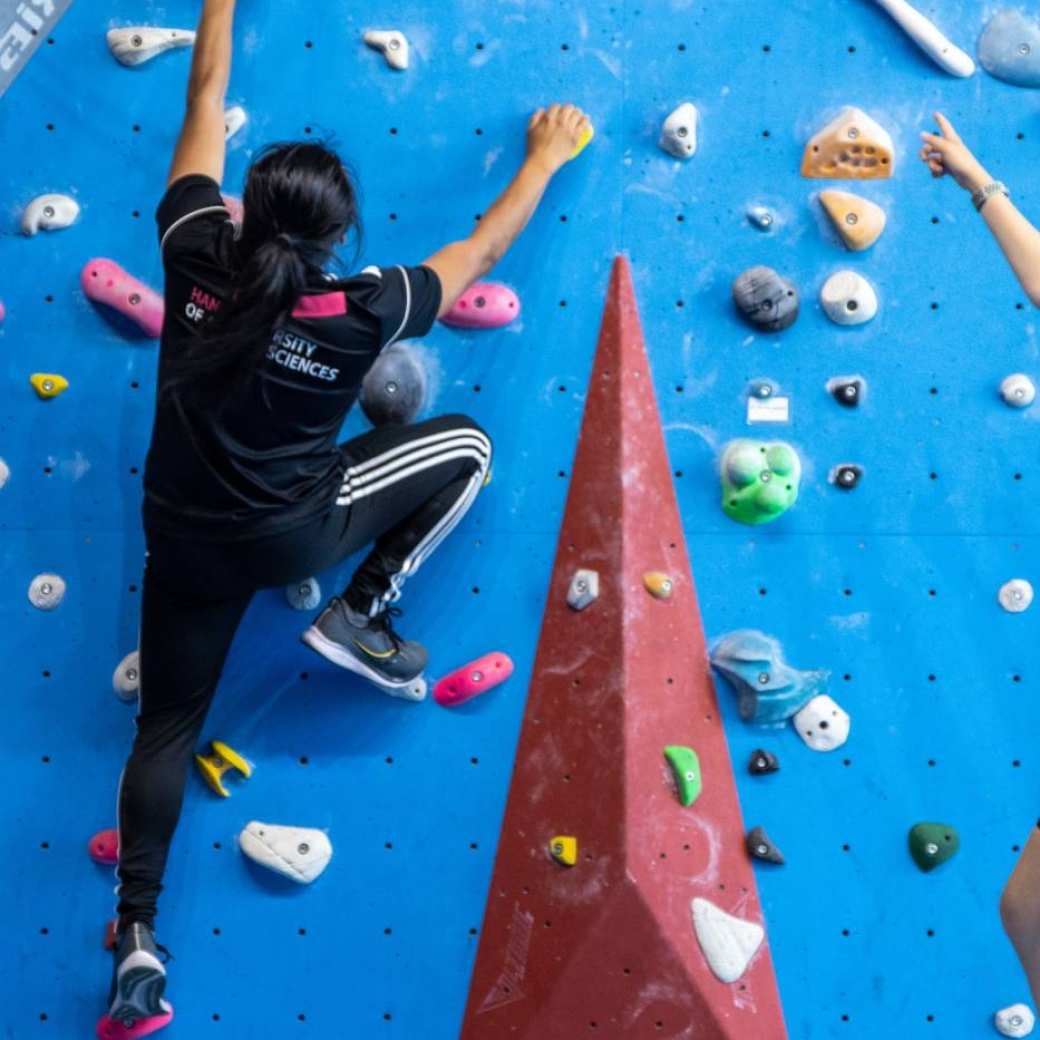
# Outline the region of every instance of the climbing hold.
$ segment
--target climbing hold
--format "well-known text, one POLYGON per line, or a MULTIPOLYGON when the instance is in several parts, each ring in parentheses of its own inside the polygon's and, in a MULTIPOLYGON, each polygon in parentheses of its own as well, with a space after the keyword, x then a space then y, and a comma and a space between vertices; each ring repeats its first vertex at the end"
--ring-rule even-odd
POLYGON ((891 137, 878 123, 858 108, 849 106, 811 138, 804 152, 801 169, 802 176, 809 178, 877 179, 891 177, 894 164, 894 155, 891 137))
POLYGON ((748 424, 763 423, 788 423, 790 415, 790 398, 779 395, 777 386, 768 380, 756 380, 748 387, 747 420, 748 424))
POLYGON ((878 300, 875 290, 862 276, 852 270, 842 270, 829 277, 822 287, 820 297, 821 306, 828 318, 840 325, 859 325, 869 321, 875 317, 878 309, 878 300))
POLYGON ((227 210, 232 223, 240 226, 244 218, 244 208, 242 200, 239 197, 222 193, 221 197, 227 210))
POLYGON ((824 210, 847 248, 853 251, 864 251, 875 243, 884 230, 887 218, 884 209, 871 201, 851 193, 835 190, 820 191, 819 200, 824 210))
POLYGON ((940 68, 951 75, 964 78, 972 76, 975 71, 975 63, 970 56, 954 44, 926 17, 906 0, 875 0, 878 6, 885 10, 923 52, 929 56, 940 68))
POLYGON ((781 865, 785 863, 784 857, 761 826, 756 826, 746 834, 745 845, 749 855, 756 859, 773 864, 781 865))
MULTIPOLYGON (((738 696, 738 709, 742 719, 762 724, 781 724, 801 709, 824 688, 829 672, 824 670, 801 671, 790 666, 784 661, 782 647, 778 640, 757 630, 737 630, 722 637, 711 650, 710 663, 733 687, 738 696)), ((765 755, 771 768, 762 768, 762 772, 772 772, 780 766, 768 752, 756 751, 752 757, 752 765, 756 756, 765 755)))
POLYGON ((404 70, 408 68, 409 62, 409 44, 403 33, 395 30, 368 30, 363 35, 364 43, 382 53, 390 67, 397 70, 404 70))
POLYGON ((719 980, 725 983, 735 982, 743 975, 764 939, 764 929, 758 924, 730 915, 706 899, 697 897, 692 900, 691 907, 695 932, 702 951, 711 970, 719 980))
POLYGON ((729 517, 741 523, 757 525, 775 520, 792 506, 797 498, 801 472, 800 461, 794 449, 784 442, 763 442, 746 439, 739 439, 729 443, 724 451, 721 462, 721 474, 723 491, 722 508, 729 517))
POLYGON ((305 884, 313 882, 325 869, 332 857, 332 845, 325 832, 317 829, 267 824, 252 820, 239 834, 239 843, 243 853, 256 862, 298 883, 305 884))
POLYGON ((549 842, 549 853, 552 859, 563 866, 571 867, 576 866, 578 850, 577 839, 572 836, 555 836, 549 842))
POLYGON ((91 837, 88 843, 88 852, 91 858, 96 862, 103 865, 114 865, 118 862, 119 848, 118 830, 113 828, 100 831, 91 837))
POLYGON ((1032 585, 1028 580, 1015 578, 1005 583, 998 592, 998 600, 1000 604, 1006 611, 1016 613, 1025 611, 1032 603, 1034 594, 1032 585))
POLYGON ((664 750, 664 756, 672 771, 675 780, 679 802, 684 806, 691 806, 702 792, 702 776, 698 755, 693 749, 683 746, 666 746, 664 750))
POLYGON ((230 791, 223 785, 223 777, 226 772, 233 770, 248 780, 252 774, 252 765, 229 746, 220 740, 213 740, 207 753, 196 753, 195 759, 205 781, 216 794, 226 798, 230 796, 230 791))
POLYGON ((6 315, 6 310, 4 305, 2 301, 0 301, 0 323, 4 322, 6 315))
POLYGON ((576 159, 592 140, 595 135, 594 127, 590 124, 581 132, 577 143, 569 158, 571 160, 576 159))
MULTIPOLYGON (((159 997, 159 1004, 163 1010, 158 1014, 140 1018, 130 1018, 135 1023, 130 1026, 124 1025, 123 1021, 113 1019, 105 1012, 96 1024, 96 1036, 101 1040, 138 1040, 162 1030, 172 1022, 175 1010, 167 1000, 159 997)), ((117 944, 114 940, 111 949, 116 949, 117 944)))
POLYGON ((106 924, 103 940, 103 948, 107 951, 111 951, 115 950, 118 944, 118 919, 110 919, 106 924))
POLYGON ((732 296, 738 311, 744 319, 757 328, 766 331, 781 331, 794 324, 799 312, 799 297, 795 285, 768 266, 756 266, 745 271, 737 277, 732 286, 732 296))
POLYGON ((124 657, 117 666, 113 674, 112 682, 114 691, 121 700, 130 701, 136 698, 138 694, 140 683, 139 651, 135 650, 124 657))
POLYGON ((40 230, 48 231, 64 229, 73 224, 80 213, 80 208, 76 200, 69 196, 60 194, 45 194, 35 198, 26 206, 22 216, 22 229, 25 235, 32 237, 40 230))
POLYGON ((4 459, 0 457, 0 489, 4 488, 10 477, 10 471, 9 467, 4 459))
POLYGON ((671 577, 659 571, 650 571, 643 574, 643 584, 647 591, 657 599, 670 599, 674 589, 674 583, 671 577))
POLYGON ((108 30, 106 37, 108 46, 115 59, 124 65, 132 67, 142 64, 171 49, 190 47, 194 44, 196 35, 194 31, 151 27, 128 27, 108 30))
POLYGON ((391 424, 404 425, 412 422, 425 403, 427 386, 426 373, 417 353, 405 344, 396 343, 383 351, 365 375, 362 384, 360 400, 364 414, 375 427, 391 424))
POLYGON ((28 597, 32 605, 38 609, 45 611, 50 611, 55 609, 60 605, 64 598, 66 590, 66 584, 63 578, 55 574, 44 573, 33 578, 28 591, 28 597))
POLYGON ((772 230, 775 224, 775 217, 771 210, 764 205, 754 204, 747 207, 746 214, 748 220, 753 226, 762 231, 768 231, 772 230))
POLYGON ((748 765, 748 772, 752 775, 763 775, 775 772, 780 769, 780 764, 776 755, 769 751, 762 749, 756 749, 751 754, 748 765))
POLYGON ((128 273, 113 260, 97 257, 87 262, 81 271, 81 285, 86 296, 96 302, 112 308, 136 323, 149 338, 158 338, 161 333, 164 315, 164 306, 162 296, 128 273))
POLYGON ((500 328, 514 321, 520 314, 520 301, 515 292, 501 283, 477 282, 464 292, 441 318, 442 323, 450 326, 463 328, 484 329, 500 328))
POLYGON ((248 121, 248 116, 244 108, 241 105, 232 107, 224 111, 225 133, 225 141, 229 140, 234 136, 245 126, 248 121))
POLYGON ((504 682, 512 675, 514 668, 513 662, 507 654, 499 652, 493 652, 460 668, 441 679, 434 685, 434 700, 443 707, 454 707, 490 690, 504 682))
POLYGON ((794 715, 794 726, 799 735, 811 749, 822 752, 835 750, 847 741, 850 729, 850 717, 832 698, 825 694, 821 694, 814 697, 799 711, 794 715))
POLYGON ((29 376, 30 382, 40 399, 53 399, 68 389, 69 383, 62 375, 50 373, 35 373, 29 376))
POLYGON ((863 474, 863 468, 855 464, 841 464, 832 470, 829 479, 837 488, 844 490, 852 490, 857 486, 863 474))
POLYGON ((286 586, 284 591, 288 602, 293 609, 304 611, 315 610, 321 602, 321 588, 316 578, 310 577, 286 586))
POLYGON ((849 408, 857 407, 860 403, 866 390, 866 384, 864 380, 856 376, 839 377, 828 380, 827 389, 838 403, 849 408))
POLYGON ((579 569, 573 575, 567 593, 567 602, 570 607, 577 611, 583 610, 597 599, 599 595, 599 575, 597 571, 590 569, 579 569))
POLYGON ((925 872, 929 872, 953 857, 959 849, 959 837, 955 829, 947 824, 922 822, 914 825, 910 830, 908 840, 910 853, 918 867, 925 872))
POLYGON ((1014 373, 1004 378, 1000 386, 1000 395, 1007 404, 1014 407, 1023 408, 1031 404, 1036 397, 1036 389, 1034 383, 1027 375, 1020 373, 1014 373))
POLYGON ((1026 1004, 1016 1004, 995 1012, 994 1020, 995 1027, 1001 1035, 1016 1038, 1028 1037, 1032 1032, 1035 1024, 1035 1017, 1031 1009, 1026 1004))
POLYGON ((698 128, 699 112, 691 102, 683 102, 664 121, 658 143, 663 150, 680 159, 689 159, 695 154, 698 144, 698 128))
POLYGON ((1004 9, 995 14, 984 29, 978 42, 978 54, 981 65, 992 75, 1011 84, 1024 87, 1040 87, 1040 22, 1017 9, 1004 9))

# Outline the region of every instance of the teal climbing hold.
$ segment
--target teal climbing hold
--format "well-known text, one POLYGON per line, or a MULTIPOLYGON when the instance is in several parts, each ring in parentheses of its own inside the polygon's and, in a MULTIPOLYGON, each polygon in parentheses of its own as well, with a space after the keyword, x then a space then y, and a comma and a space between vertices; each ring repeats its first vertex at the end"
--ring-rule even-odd
POLYGON ((978 41, 978 52, 980 63, 991 75, 1014 85, 1025 87, 1040 87, 1040 21, 1014 9, 1005 9, 996 13, 986 26, 978 41))
POLYGON ((959 837, 955 829, 947 824, 922 822, 913 826, 909 833, 909 847, 911 855, 919 868, 925 872, 929 872, 953 857, 959 849, 959 837))
POLYGON ((699 758, 693 749, 683 746, 669 746, 664 749, 664 755, 673 773, 676 782, 679 801, 684 806, 691 806, 702 792, 702 779, 699 758))
POLYGON ((729 517, 744 524, 757 525, 775 520, 790 508, 797 499, 801 474, 801 463, 796 451, 785 442, 764 442, 747 439, 739 439, 729 443, 724 451, 721 464, 721 474, 723 489, 722 508, 729 517))

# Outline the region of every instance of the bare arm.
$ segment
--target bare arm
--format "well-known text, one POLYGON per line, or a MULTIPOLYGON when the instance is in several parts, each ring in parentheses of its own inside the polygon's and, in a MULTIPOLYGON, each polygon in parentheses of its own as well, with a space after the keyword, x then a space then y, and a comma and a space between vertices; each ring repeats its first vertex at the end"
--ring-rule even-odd
MULTIPOLYGON (((1040 233, 1006 196, 994 195, 986 202, 982 210, 982 216, 1032 303, 1040 308, 1040 233)), ((994 180, 960 138, 948 119, 939 112, 935 116, 940 129, 940 134, 922 133, 923 145, 920 156, 936 178, 949 173, 962 188, 974 193, 994 180)))
POLYGON ((225 151, 224 101, 230 75, 232 32, 235 0, 205 0, 197 32, 188 87, 186 113, 166 185, 187 174, 198 173, 210 176, 219 184, 223 178, 225 151))
POLYGON ((587 116, 573 105, 553 105, 547 110, 540 109, 532 115, 528 125, 527 157, 510 184, 483 216, 469 237, 445 246, 423 262, 439 274, 443 295, 438 317, 447 312, 470 284, 486 275, 515 241, 534 213, 551 178, 574 154, 584 133, 589 127, 587 116))

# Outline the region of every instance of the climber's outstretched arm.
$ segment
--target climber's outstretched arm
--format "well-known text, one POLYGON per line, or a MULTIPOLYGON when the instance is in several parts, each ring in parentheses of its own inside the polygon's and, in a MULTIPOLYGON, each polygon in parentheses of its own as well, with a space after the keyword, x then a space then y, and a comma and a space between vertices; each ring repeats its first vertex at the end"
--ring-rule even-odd
POLYGON ((232 27, 236 0, 205 0, 198 27, 187 94, 186 113, 167 181, 168 185, 186 174, 197 173, 210 176, 219 184, 223 177, 225 154, 224 102, 230 74, 232 45, 232 27))

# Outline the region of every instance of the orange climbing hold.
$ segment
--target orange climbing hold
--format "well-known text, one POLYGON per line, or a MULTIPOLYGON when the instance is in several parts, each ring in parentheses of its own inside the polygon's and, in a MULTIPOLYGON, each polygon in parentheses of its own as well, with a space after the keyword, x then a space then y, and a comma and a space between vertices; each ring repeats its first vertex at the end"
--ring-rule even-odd
POLYGON ((657 599, 668 599, 672 596, 674 585, 671 576, 658 571, 650 571, 643 574, 643 583, 648 592, 657 599))
POLYGON ((804 152, 801 169, 802 176, 809 178, 879 179, 891 177, 894 164, 894 150, 890 135, 874 120, 860 109, 849 106, 810 140, 804 152))

